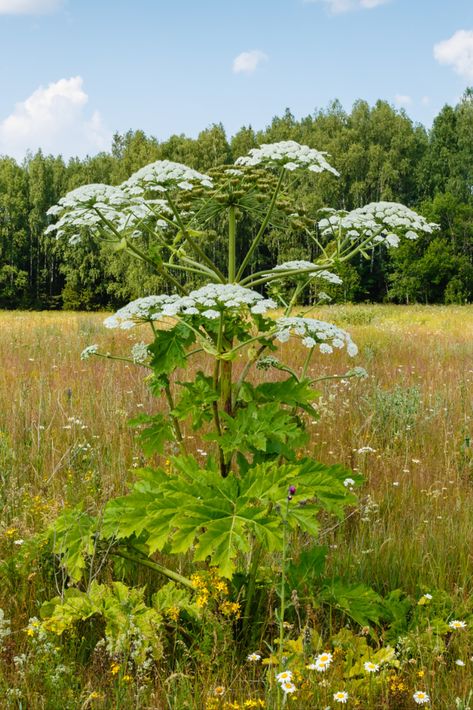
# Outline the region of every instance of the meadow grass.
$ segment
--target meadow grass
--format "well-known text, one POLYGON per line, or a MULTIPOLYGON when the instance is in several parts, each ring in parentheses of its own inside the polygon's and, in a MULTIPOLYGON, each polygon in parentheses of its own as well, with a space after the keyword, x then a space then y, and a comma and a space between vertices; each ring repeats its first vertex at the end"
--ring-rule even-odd
MULTIPOLYGON (((473 590, 473 555, 471 541, 473 514, 473 307, 363 305, 320 307, 316 315, 348 330, 361 351, 353 363, 341 352, 317 358, 310 374, 323 378, 346 372, 355 364, 367 368, 368 379, 320 381, 319 420, 309 420, 309 452, 325 463, 340 462, 365 475, 359 507, 340 523, 327 522, 320 539, 330 547, 328 575, 368 585, 384 596, 397 589, 416 599, 436 590, 447 595, 450 618, 461 618, 473 590)), ((98 343, 102 352, 122 353, 147 335, 143 331, 111 332, 101 326, 105 314, 4 312, 0 314, 0 406, 1 556, 5 561, 15 550, 15 544, 42 530, 65 507, 82 503, 87 511, 98 511, 110 497, 125 493, 133 479, 133 469, 146 462, 127 419, 141 412, 155 411, 161 405, 149 394, 141 367, 99 359, 80 361, 80 351, 90 343, 98 343)), ((142 706, 136 692, 126 688, 120 696, 89 698, 105 670, 84 668, 83 677, 74 681, 87 690, 82 707, 204 708, 208 691, 217 681, 232 688, 233 698, 245 698, 254 688, 253 670, 235 672, 230 641, 223 654, 218 644, 205 652, 214 659, 202 667, 201 677, 187 675, 185 667, 160 682, 142 706)), ((455 668, 443 658, 436 664, 424 657, 422 636, 412 651, 412 683, 414 688, 417 673, 427 674, 432 704, 436 709, 455 707, 455 698, 465 699, 472 687, 472 649, 453 641, 452 650, 467 666, 455 668)), ((0 604, 12 624, 15 652, 27 642, 23 631, 30 617, 38 614, 38 603, 51 593, 39 579, 19 580, 4 562, 0 604)), ((27 708, 60 708, 45 689, 31 697, 27 708)), ((302 364, 305 353, 292 342, 282 345, 294 366, 302 364)), ((207 445, 188 434, 189 449, 204 462, 207 445)), ((412 696, 399 695, 386 708, 413 707, 412 696)), ((11 668, 5 675, 15 688, 15 672, 11 668)), ((307 704, 291 699, 289 707, 313 707, 307 704)))

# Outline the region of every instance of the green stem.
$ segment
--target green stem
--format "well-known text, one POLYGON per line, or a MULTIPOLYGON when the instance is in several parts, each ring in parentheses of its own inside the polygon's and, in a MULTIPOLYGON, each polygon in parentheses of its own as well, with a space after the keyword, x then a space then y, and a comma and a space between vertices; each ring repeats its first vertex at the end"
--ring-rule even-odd
POLYGON ((251 615, 251 607, 256 586, 256 581, 257 573, 260 562, 262 549, 260 545, 255 551, 255 547, 253 543, 251 565, 248 574, 248 580, 246 594, 245 606, 243 620, 242 634, 244 642, 248 644, 248 634, 251 615))
POLYGON ((286 504, 286 514, 282 522, 283 528, 282 532, 283 540, 281 566, 281 580, 280 607, 279 630, 279 647, 278 651, 280 668, 282 668, 282 663, 284 639, 284 626, 285 604, 286 571, 287 543, 287 520, 289 505, 289 497, 286 504))
POLYGON ((247 253, 241 264, 236 276, 236 281, 239 282, 245 271, 268 225, 272 214, 285 172, 284 168, 281 168, 279 178, 273 194, 269 208, 257 234, 253 240, 247 253))
POLYGON ((119 549, 112 552, 113 555, 126 559, 149 568, 190 589, 194 589, 192 582, 187 578, 161 565, 146 558, 131 554, 119 549))
POLYGON ((314 348, 310 348, 305 360, 301 373, 300 380, 303 380, 306 376, 309 364, 314 351, 314 348))
POLYGON ((178 442, 182 451, 183 445, 183 438, 178 419, 173 415, 174 403, 171 391, 169 382, 167 382, 164 388, 165 394, 169 409, 169 416, 171 420, 173 427, 176 439, 178 442))
POLYGON ((221 271, 218 268, 205 253, 202 248, 198 245, 190 235, 187 228, 182 221, 181 217, 168 191, 166 194, 166 198, 175 216, 177 222, 182 232, 182 234, 202 260, 217 277, 220 282, 225 282, 225 278, 221 271))
POLYGON ((229 283, 235 283, 236 267, 236 213, 235 206, 231 205, 229 208, 229 217, 228 236, 229 240, 228 249, 228 279, 229 283))

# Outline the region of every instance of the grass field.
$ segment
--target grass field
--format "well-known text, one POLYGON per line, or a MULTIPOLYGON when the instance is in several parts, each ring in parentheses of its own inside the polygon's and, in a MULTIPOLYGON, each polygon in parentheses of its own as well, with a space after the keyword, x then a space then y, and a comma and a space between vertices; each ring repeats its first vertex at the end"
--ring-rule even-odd
MULTIPOLYGON (((399 688, 384 691, 382 703, 365 707, 402 709, 417 706, 411 695, 418 688, 426 689, 433 708, 468 708, 467 696, 473 689, 473 601, 473 548, 470 540, 473 527, 473 307, 384 306, 368 305, 323 307, 316 315, 348 330, 361 351, 353 364, 343 352, 319 357, 312 374, 322 377, 345 372, 355 364, 368 370, 368 379, 321 381, 320 420, 310 422, 310 452, 324 463, 340 462, 366 475, 359 506, 341 523, 327 522, 320 539, 331 548, 328 573, 368 585, 384 597, 398 589, 415 601, 427 594, 442 600, 444 621, 471 619, 464 630, 450 634, 445 648, 435 650, 435 624, 390 642, 410 645, 410 662, 395 672, 399 688)), ((100 343, 100 350, 119 353, 143 337, 143 333, 109 331, 102 327, 103 314, 2 312, 0 316, 0 392, 1 566, 0 604, 13 632, 4 638, 2 679, 3 708, 138 708, 271 707, 243 704, 255 689, 264 697, 262 677, 253 668, 236 670, 229 665, 219 669, 215 660, 192 678, 182 670, 181 695, 173 694, 175 681, 159 678, 144 700, 132 682, 118 698, 104 669, 85 667, 76 674, 71 699, 62 701, 46 688, 36 653, 33 676, 14 657, 29 656, 28 619, 38 615, 38 603, 54 594, 34 572, 27 579, 18 575, 12 557, 34 533, 40 533, 62 508, 82 503, 87 511, 98 511, 109 498, 125 492, 133 480, 133 469, 145 462, 127 419, 136 414, 155 410, 158 405, 147 389, 142 368, 101 359, 80 361, 80 351, 91 343, 100 343), (207 701, 207 694, 218 684, 228 689, 225 696, 207 701)), ((188 448, 204 461, 208 447, 188 434, 188 448)), ((288 708, 316 707, 298 697, 288 699, 288 708)), ((280 347, 289 348, 294 364, 304 357, 291 342, 280 347)), ((346 707, 364 707, 354 697, 346 707)))

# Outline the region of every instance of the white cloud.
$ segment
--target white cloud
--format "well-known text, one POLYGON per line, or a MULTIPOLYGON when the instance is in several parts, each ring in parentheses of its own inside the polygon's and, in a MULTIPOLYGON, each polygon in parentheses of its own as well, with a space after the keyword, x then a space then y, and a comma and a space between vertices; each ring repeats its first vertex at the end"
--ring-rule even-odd
POLYGON ((61 7, 63 3, 63 0, 0 0, 0 14, 22 15, 30 15, 45 14, 53 12, 61 7))
POLYGON ((394 98, 396 105, 401 106, 408 106, 412 103, 412 99, 410 96, 406 95, 397 94, 394 98))
POLYGON ((421 100, 421 102, 423 106, 427 106, 429 105, 431 100, 429 96, 423 96, 421 100))
POLYGON ((308 3, 324 2, 328 7, 332 14, 340 14, 356 10, 365 9, 372 9, 391 1, 389 0, 303 0, 308 3))
POLYGON ((62 154, 66 156, 95 153, 108 147, 111 136, 104 126, 99 112, 95 111, 91 115, 86 113, 85 108, 89 98, 83 89, 83 79, 78 76, 53 82, 45 88, 41 86, 37 89, 24 101, 17 104, 13 112, 0 123, 0 153, 22 159, 28 150, 34 151, 41 148, 44 153, 62 154))
POLYGON ((245 73, 249 74, 254 73, 259 64, 268 60, 268 56, 260 50, 252 50, 247 52, 243 52, 236 57, 233 61, 233 73, 245 73))
POLYGON ((456 72, 467 79, 473 80, 473 30, 459 30, 448 39, 437 43, 434 47, 434 57, 440 64, 451 65, 456 72))

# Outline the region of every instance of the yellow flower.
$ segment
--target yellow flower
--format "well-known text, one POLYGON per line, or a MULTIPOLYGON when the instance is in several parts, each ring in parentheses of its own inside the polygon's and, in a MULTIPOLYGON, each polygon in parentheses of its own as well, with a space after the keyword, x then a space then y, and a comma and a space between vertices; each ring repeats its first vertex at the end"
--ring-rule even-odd
POLYGON ((217 696, 223 696, 225 692, 225 687, 223 686, 216 686, 214 689, 214 694, 217 696))
POLYGON ((175 606, 171 606, 167 611, 168 616, 172 621, 177 622, 179 618, 180 612, 179 608, 175 606))
POLYGON ((125 674, 122 679, 124 683, 131 683, 133 679, 131 678, 133 677, 128 674, 125 674))
POLYGON ((110 671, 112 675, 116 675, 119 673, 120 669, 120 664, 115 662, 111 664, 110 671))

